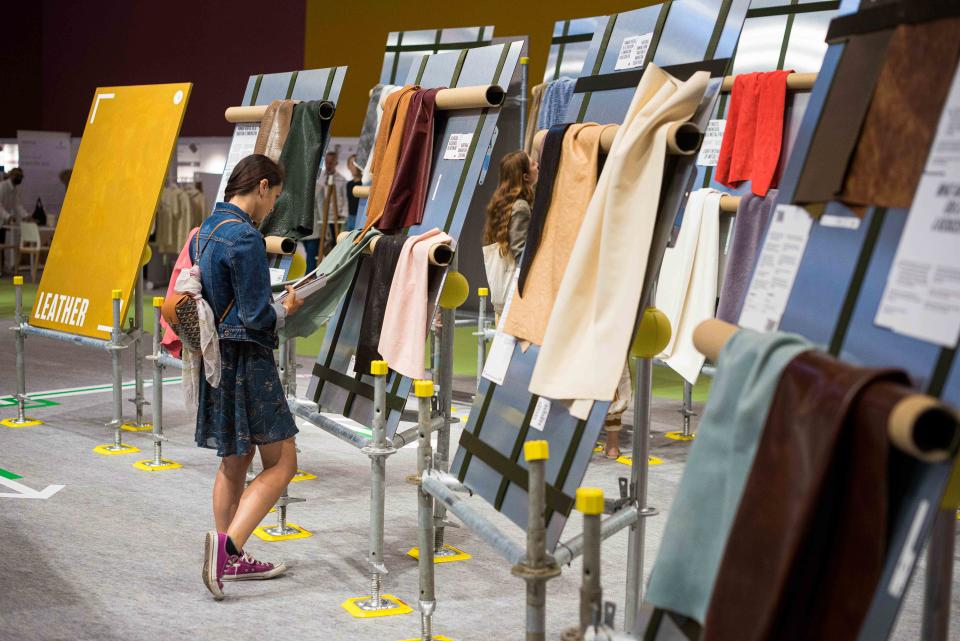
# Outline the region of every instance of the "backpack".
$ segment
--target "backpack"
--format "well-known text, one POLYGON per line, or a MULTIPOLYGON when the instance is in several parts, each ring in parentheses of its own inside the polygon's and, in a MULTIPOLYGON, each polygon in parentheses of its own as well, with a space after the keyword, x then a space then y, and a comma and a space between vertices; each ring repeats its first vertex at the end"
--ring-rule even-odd
MULTIPOLYGON (((196 301, 190 294, 175 292, 166 297, 161 309, 161 315, 179 337, 184 347, 194 351, 200 351, 201 347, 199 320, 196 301)), ((200 234, 199 229, 195 235, 197 250, 197 257, 194 264, 199 264, 200 258, 218 228, 225 224, 243 222, 234 218, 222 222, 215 226, 201 249, 200 244, 200 234)), ((222 322, 234 305, 235 299, 231 301, 218 320, 218 324, 222 322)))

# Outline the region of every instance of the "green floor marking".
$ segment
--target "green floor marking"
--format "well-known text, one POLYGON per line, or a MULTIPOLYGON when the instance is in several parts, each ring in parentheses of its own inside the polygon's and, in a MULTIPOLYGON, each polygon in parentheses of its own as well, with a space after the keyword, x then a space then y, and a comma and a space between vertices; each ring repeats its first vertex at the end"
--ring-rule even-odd
MULTIPOLYGON (((40 398, 31 398, 24 404, 24 409, 34 409, 44 407, 50 407, 60 405, 60 403, 40 398)), ((0 408, 7 407, 15 407, 17 404, 16 398, 10 396, 0 398, 0 408)))
POLYGON ((23 478, 22 476, 16 474, 0 468, 0 477, 6 478, 12 480, 23 478))

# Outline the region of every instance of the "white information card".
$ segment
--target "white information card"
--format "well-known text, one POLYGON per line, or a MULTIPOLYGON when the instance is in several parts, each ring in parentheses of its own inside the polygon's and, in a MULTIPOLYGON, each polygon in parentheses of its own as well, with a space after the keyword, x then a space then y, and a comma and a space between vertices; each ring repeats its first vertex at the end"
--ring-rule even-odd
POLYGON ((791 205, 778 205, 768 230, 761 254, 754 272, 738 325, 763 332, 777 330, 788 301, 801 262, 812 225, 812 219, 803 208, 791 205))
POLYGON ((473 133, 455 133, 450 135, 445 150, 443 158, 446 160, 466 160, 473 137, 473 133))
POLYGON ((902 234, 875 320, 876 324, 898 333, 934 343, 947 348, 956 347, 960 334, 960 69, 955 75, 919 185, 902 234))
POLYGON ((711 119, 708 124, 701 147, 696 165, 713 167, 717 165, 719 155, 726 124, 726 119, 711 119))
POLYGON ((513 277, 499 321, 497 329, 484 365, 482 376, 498 385, 502 385, 513 354, 516 338, 502 331, 519 278, 519 269, 514 269, 513 277))
POLYGON ((236 125, 228 154, 217 197, 217 201, 222 201, 226 186, 230 175, 238 162, 245 157, 254 153, 259 127, 259 123, 241 123, 236 125))
POLYGON ((621 46, 615 66, 615 71, 641 67, 644 63, 653 35, 651 32, 646 34, 638 35, 625 38, 621 46))

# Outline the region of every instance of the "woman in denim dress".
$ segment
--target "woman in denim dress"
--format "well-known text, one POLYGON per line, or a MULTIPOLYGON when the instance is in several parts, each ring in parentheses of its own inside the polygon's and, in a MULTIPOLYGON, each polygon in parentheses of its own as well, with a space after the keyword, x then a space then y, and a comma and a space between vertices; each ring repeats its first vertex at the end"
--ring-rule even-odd
POLYGON ((221 461, 213 489, 213 507, 216 530, 206 533, 203 582, 218 601, 223 598, 223 581, 272 578, 285 572, 287 566, 260 562, 242 550, 248 538, 282 493, 298 469, 294 435, 298 432, 285 397, 272 352, 278 344, 277 332, 301 304, 291 290, 282 305, 273 301, 264 239, 256 227, 272 210, 282 188, 283 174, 281 167, 266 156, 254 154, 241 160, 230 175, 223 198, 198 230, 199 241, 191 250, 191 257, 200 267, 203 298, 209 303, 218 322, 221 375, 219 387, 213 388, 201 374, 196 432, 197 446, 216 449, 221 461), (257 449, 264 469, 245 489, 246 474, 257 449))

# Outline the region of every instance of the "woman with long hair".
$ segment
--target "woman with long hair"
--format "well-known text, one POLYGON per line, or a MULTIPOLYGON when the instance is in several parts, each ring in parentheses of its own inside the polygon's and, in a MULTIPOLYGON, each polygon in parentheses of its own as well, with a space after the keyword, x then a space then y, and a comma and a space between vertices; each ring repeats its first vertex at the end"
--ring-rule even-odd
POLYGON ((216 530, 206 533, 203 581, 216 600, 224 598, 223 581, 273 578, 285 572, 286 565, 260 562, 242 550, 249 536, 281 495, 296 472, 297 460, 294 435, 298 432, 284 394, 272 353, 278 342, 277 331, 302 304, 290 288, 282 304, 273 301, 264 240, 257 227, 273 209, 283 185, 283 168, 266 156, 254 154, 239 161, 229 177, 222 202, 218 202, 197 233, 190 257, 199 268, 203 295, 217 321, 221 369, 219 385, 215 388, 200 374, 195 440, 198 446, 216 450, 221 459, 213 490, 213 508, 216 530), (258 449, 263 467, 262 472, 245 488, 246 473, 258 449))
POLYGON ((538 178, 539 164, 521 149, 505 155, 500 162, 498 185, 487 207, 483 237, 485 266, 495 311, 499 315, 502 311, 509 282, 525 246, 534 193, 534 187, 538 178))

